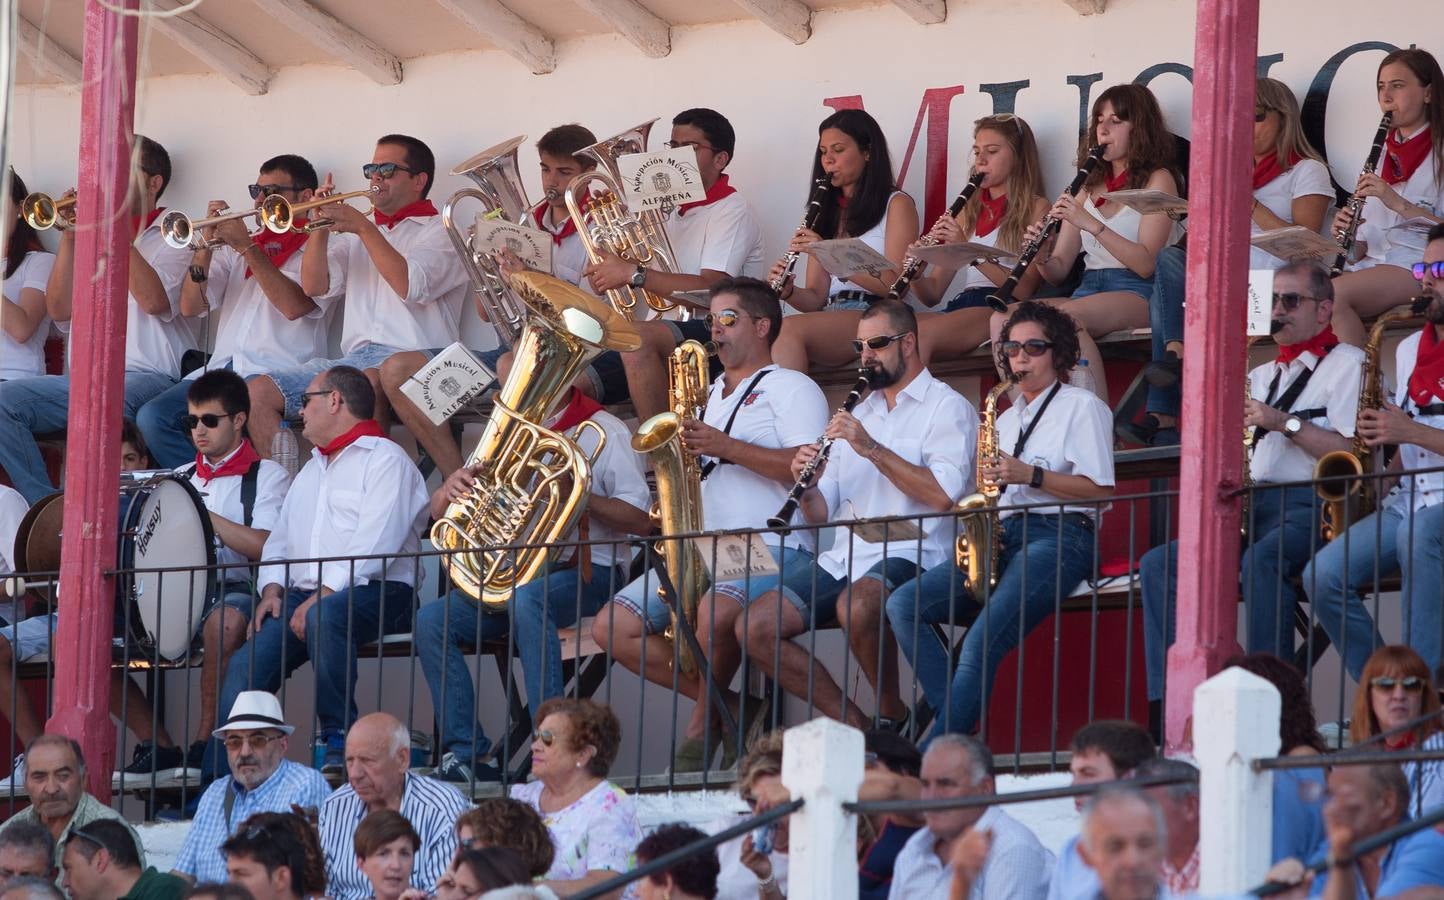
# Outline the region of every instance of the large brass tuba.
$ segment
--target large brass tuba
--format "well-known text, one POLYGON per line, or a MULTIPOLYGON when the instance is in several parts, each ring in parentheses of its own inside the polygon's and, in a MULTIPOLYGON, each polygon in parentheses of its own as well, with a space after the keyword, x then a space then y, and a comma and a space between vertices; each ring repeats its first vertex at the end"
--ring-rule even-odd
MULTIPOLYGON (((683 450, 680 431, 685 418, 701 419, 705 406, 708 387, 708 346, 691 339, 676 347, 671 359, 670 382, 671 408, 644 421, 631 441, 634 450, 651 456, 659 499, 654 513, 664 536, 703 531, 700 465, 697 458, 683 450)), ((708 572, 695 544, 689 540, 666 540, 660 550, 677 594, 677 601, 688 621, 695 629, 700 598, 709 586, 708 572)), ((698 670, 688 643, 677 640, 675 614, 666 636, 676 643, 681 671, 690 675, 698 670)))
MULTIPOLYGON (((575 177, 565 191, 565 202, 592 263, 602 262, 602 250, 610 251, 633 263, 668 272, 676 272, 676 258, 665 231, 663 214, 657 210, 644 210, 634 213, 627 207, 617 160, 620 156, 645 152, 649 133, 657 119, 653 119, 582 149, 576 154, 597 160, 598 168, 575 177), (595 182, 604 190, 591 193, 586 205, 582 206, 582 196, 595 182)), ((676 308, 677 303, 651 291, 624 286, 607 292, 607 299, 618 312, 629 318, 635 318, 647 308, 661 313, 676 308)))
POLYGON ((584 512, 590 486, 590 459, 579 450, 573 438, 548 429, 541 424, 584 367, 603 350, 634 351, 641 345, 635 327, 601 302, 572 285, 543 273, 524 271, 511 275, 510 282, 530 314, 515 346, 516 363, 498 395, 491 418, 466 465, 474 468, 475 487, 469 495, 450 504, 431 529, 431 540, 438 549, 452 552, 442 560, 454 584, 487 606, 505 607, 514 588, 536 577, 557 552, 549 545, 567 539, 584 512), (537 546, 513 550, 496 549, 521 542, 537 546))
POLYGON ((975 462, 979 490, 963 498, 958 504, 959 532, 956 543, 956 563, 965 575, 966 586, 980 605, 986 602, 999 577, 1002 530, 997 508, 1002 491, 998 484, 983 480, 981 473, 984 466, 993 464, 998 457, 997 432, 997 404, 1002 395, 1016 384, 1017 374, 1011 374, 992 388, 985 399, 977 436, 975 462))

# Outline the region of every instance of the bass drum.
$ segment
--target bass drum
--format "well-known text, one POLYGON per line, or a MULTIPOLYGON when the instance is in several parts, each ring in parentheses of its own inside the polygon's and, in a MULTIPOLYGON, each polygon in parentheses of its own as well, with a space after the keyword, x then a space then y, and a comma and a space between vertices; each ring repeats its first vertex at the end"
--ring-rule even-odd
POLYGON ((16 532, 13 558, 17 575, 43 574, 53 577, 60 567, 60 556, 61 530, 64 506, 63 492, 58 491, 44 497, 30 508, 22 518, 16 532))
POLYGON ((123 498, 119 558, 121 598, 131 600, 125 604, 130 635, 145 651, 168 663, 186 659, 199 628, 207 600, 217 589, 215 541, 211 520, 200 496, 186 477, 167 473, 156 476, 128 491, 123 498))

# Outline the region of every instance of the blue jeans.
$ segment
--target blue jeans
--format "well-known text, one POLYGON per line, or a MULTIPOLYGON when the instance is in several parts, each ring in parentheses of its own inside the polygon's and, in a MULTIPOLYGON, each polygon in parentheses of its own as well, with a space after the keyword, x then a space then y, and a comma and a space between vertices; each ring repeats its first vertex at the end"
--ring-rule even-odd
POLYGON ((1340 652, 1350 675, 1357 680, 1373 650, 1384 643, 1359 592, 1371 589, 1377 572, 1381 578, 1403 568, 1401 595, 1405 642, 1421 656, 1432 672, 1438 669, 1441 659, 1441 594, 1444 590, 1444 503, 1416 510, 1411 518, 1406 511, 1391 507, 1363 519, 1321 549, 1303 572, 1302 581, 1318 620, 1340 652))
MULTIPOLYGON (((1247 652, 1265 652, 1290 661, 1294 654, 1294 591, 1287 581, 1299 573, 1318 544, 1318 520, 1314 490, 1308 486, 1279 491, 1260 488, 1254 493, 1251 511, 1253 543, 1244 549, 1241 559, 1241 587, 1248 615, 1247 652)), ((1167 647, 1174 641, 1178 541, 1149 549, 1140 562, 1140 584, 1145 623, 1144 635, 1149 700, 1163 699, 1167 647)))
POLYGON ((1001 574, 985 606, 980 606, 963 584, 963 574, 952 562, 937 566, 891 592, 886 602, 886 613, 901 650, 911 664, 929 705, 940 712, 930 734, 973 731, 977 726, 1001 661, 1094 569, 1095 531, 1091 520, 1075 513, 1063 516, 1019 513, 1002 520, 1001 574), (951 676, 948 650, 927 625, 968 624, 957 669, 951 676))
MULTIPOLYGON (((1152 338, 1152 360, 1163 359, 1167 342, 1183 341, 1185 286, 1186 250, 1175 245, 1162 250, 1156 261, 1153 289, 1149 297, 1152 338)), ((1146 407, 1148 412, 1177 417, 1180 405, 1180 387, 1175 385, 1167 388, 1149 387, 1146 407)))
MULTIPOLYGON (((67 375, 46 375, 0 382, 0 466, 8 474, 13 485, 31 505, 55 490, 33 435, 64 430, 67 424, 70 381, 67 375)), ((176 382, 168 375, 151 372, 126 372, 124 378, 124 417, 133 419, 143 404, 176 382)))
POLYGON ((453 590, 443 600, 423 605, 416 618, 417 653, 438 714, 442 748, 469 763, 484 757, 491 747, 476 716, 474 685, 463 654, 487 641, 509 641, 521 658, 527 702, 534 711, 545 700, 562 694, 564 685, 558 628, 572 625, 582 617, 595 614, 610 597, 612 589, 626 578, 623 569, 596 568, 589 583, 581 581, 578 567, 555 571, 517 587, 507 612, 485 609, 461 590, 453 590))

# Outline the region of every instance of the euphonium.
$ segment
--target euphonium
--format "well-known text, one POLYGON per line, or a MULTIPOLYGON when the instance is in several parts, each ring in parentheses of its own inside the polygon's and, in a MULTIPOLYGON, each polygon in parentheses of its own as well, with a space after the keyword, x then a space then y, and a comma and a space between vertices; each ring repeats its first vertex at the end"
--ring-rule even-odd
MULTIPOLYGON (((671 408, 644 421, 631 441, 634 450, 651 456, 659 501, 653 512, 664 536, 699 532, 704 530, 701 489, 701 472, 697 457, 684 451, 681 438, 682 421, 687 418, 701 419, 705 408, 709 380, 708 359, 711 347, 690 339, 674 349, 670 366, 671 408)), ((696 546, 691 540, 664 540, 660 549, 674 587, 678 606, 690 625, 696 627, 699 600, 709 585, 708 572, 696 546)), ((681 672, 690 675, 697 671, 697 663, 686 641, 677 641, 676 609, 666 636, 675 642, 681 672)))
POLYGON ((993 465, 999 456, 997 437, 997 404, 1002 395, 1016 384, 1018 377, 1015 372, 992 388, 985 399, 977 435, 975 463, 979 490, 963 498, 958 504, 959 530, 956 545, 956 564, 964 572, 966 585, 979 605, 985 603, 998 580, 1002 538, 1001 525, 997 509, 1002 490, 1000 485, 983 479, 983 467, 993 465))
MULTIPOLYGON (((567 207, 591 262, 598 263, 604 260, 602 251, 610 251, 632 263, 667 272, 676 272, 676 258, 665 231, 663 214, 657 210, 644 210, 634 213, 627 207, 617 160, 621 156, 645 151, 650 130, 657 120, 647 122, 582 149, 576 155, 598 160, 598 169, 576 176, 567 186, 565 196, 567 207), (592 193, 583 208, 581 198, 594 181, 601 184, 605 191, 592 193)), ((607 292, 607 299, 616 311, 629 318, 637 317, 639 303, 660 313, 676 308, 676 303, 650 291, 624 286, 607 292)))
MULTIPOLYGON (((516 362, 500 392, 482 437, 467 462, 477 484, 467 496, 451 503, 429 533, 436 548, 451 552, 442 561, 455 585, 485 605, 504 608, 515 588, 535 578, 555 555, 554 542, 566 540, 584 513, 590 486, 590 458, 579 450, 572 436, 565 436, 541 424, 585 366, 605 349, 629 352, 641 346, 634 327, 601 302, 572 285, 543 273, 524 271, 510 276, 510 283, 530 312, 514 350, 516 362), (515 550, 501 548, 516 544, 535 545, 515 550)), ((601 437, 601 429, 588 421, 588 425, 601 437)))

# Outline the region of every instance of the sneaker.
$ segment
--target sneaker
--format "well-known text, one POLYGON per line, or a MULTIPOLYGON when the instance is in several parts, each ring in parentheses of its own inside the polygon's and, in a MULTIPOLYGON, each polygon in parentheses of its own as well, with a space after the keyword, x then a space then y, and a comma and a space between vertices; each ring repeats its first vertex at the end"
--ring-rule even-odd
POLYGON ((185 764, 187 768, 195 769, 199 770, 203 769, 205 755, 209 742, 205 740, 198 740, 191 743, 185 754, 185 764))
POLYGON ((670 772, 674 774, 702 772, 711 756, 707 749, 702 738, 684 738, 677 746, 670 772))
POLYGON ((12 793, 23 794, 26 790, 25 785, 26 775, 24 754, 16 756, 14 761, 11 774, 7 777, 0 780, 0 793, 7 795, 12 793))
POLYGON ((318 754, 321 758, 320 771, 323 775, 341 775, 345 773, 345 737, 342 731, 333 731, 322 734, 317 740, 318 750, 324 747, 324 751, 318 754))
POLYGON ((158 747, 149 741, 143 741, 134 748, 132 762, 121 771, 128 775, 149 775, 153 772, 160 773, 181 767, 186 761, 185 753, 177 747, 158 747))
POLYGON ((432 777, 444 782, 459 784, 494 782, 500 782, 500 772, 496 765, 469 763, 464 762, 454 753, 448 752, 443 755, 440 765, 432 772, 432 777))

